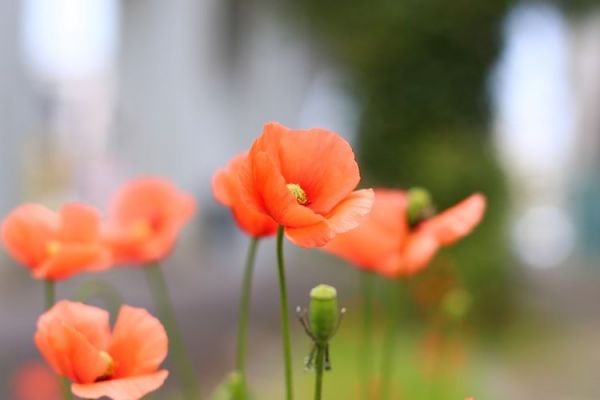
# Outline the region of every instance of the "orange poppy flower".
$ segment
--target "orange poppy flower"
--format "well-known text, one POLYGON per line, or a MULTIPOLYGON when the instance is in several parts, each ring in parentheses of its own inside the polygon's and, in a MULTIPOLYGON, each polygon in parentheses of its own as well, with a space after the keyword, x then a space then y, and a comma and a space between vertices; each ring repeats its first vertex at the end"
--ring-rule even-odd
POLYGON ((399 190, 376 189, 374 208, 367 220, 356 229, 338 236, 324 247, 324 250, 336 255, 363 269, 372 271, 390 277, 412 275, 428 265, 440 247, 450 245, 471 232, 481 222, 485 209, 485 196, 475 193, 458 204, 439 214, 422 221, 411 228, 408 218, 408 202, 406 192, 399 190))
POLYGON ((38 319, 35 342, 42 355, 57 374, 65 377, 72 381, 71 390, 77 396, 88 399, 96 399, 105 396, 115 400, 129 400, 138 399, 162 386, 169 372, 165 370, 157 370, 168 352, 168 340, 165 330, 159 321, 143 309, 122 305, 112 332, 110 331, 108 311, 76 302, 60 301, 38 319))
POLYGON ((102 242, 100 234, 100 221, 98 213, 92 208, 78 203, 68 203, 62 207, 58 213, 38 204, 24 204, 10 213, 3 222, 1 230, 2 240, 7 250, 14 259, 31 269, 34 277, 40 279, 56 280, 66 278, 83 271, 101 270, 110 266, 111 260, 110 252, 102 242))
POLYGON ((243 200, 241 194, 241 185, 239 177, 247 153, 242 153, 233 158, 226 167, 218 170, 213 177, 212 182, 213 193, 217 201, 230 208, 235 219, 240 228, 253 237, 256 238, 273 235, 277 231, 278 225, 273 219, 266 215, 247 205, 243 200))
POLYGON ((286 236, 294 243, 303 247, 321 247, 337 234, 348 231, 356 227, 370 211, 373 201, 373 193, 371 189, 354 191, 360 179, 359 170, 350 145, 335 133, 322 129, 292 130, 276 123, 270 123, 265 126, 262 134, 253 144, 241 170, 240 176, 243 200, 251 207, 269 216, 278 224, 285 227, 286 236))
POLYGON ((108 219, 104 227, 104 233, 105 239, 112 249, 116 262, 144 264, 162 259, 171 251, 181 229, 191 218, 195 211, 195 201, 193 197, 177 189, 174 185, 167 181, 159 178, 141 178, 129 182, 117 192, 110 206, 108 219))
POLYGON ((60 389, 59 383, 56 377, 48 367, 40 362, 27 362, 17 369, 11 380, 11 391, 13 395, 11 398, 18 400, 60 400, 62 396, 60 389))

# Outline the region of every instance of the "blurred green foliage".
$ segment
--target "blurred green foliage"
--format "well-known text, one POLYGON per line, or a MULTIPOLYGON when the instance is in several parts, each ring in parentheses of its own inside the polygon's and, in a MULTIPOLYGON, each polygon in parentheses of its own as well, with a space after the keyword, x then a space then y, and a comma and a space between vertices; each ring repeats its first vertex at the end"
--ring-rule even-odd
POLYGON ((491 147, 488 78, 501 46, 501 24, 513 0, 489 0, 483 1, 461 0, 355 0, 343 1, 302 0, 289 3, 296 15, 303 15, 306 26, 322 46, 323 53, 329 55, 345 69, 350 79, 349 84, 359 106, 360 124, 358 153, 365 185, 400 187, 423 186, 430 190, 438 209, 444 209, 475 191, 482 191, 489 199, 489 209, 484 222, 473 235, 442 256, 456 266, 460 284, 472 293, 475 314, 491 328, 503 323, 510 309, 511 275, 506 249, 504 226, 507 197, 504 180, 491 147))

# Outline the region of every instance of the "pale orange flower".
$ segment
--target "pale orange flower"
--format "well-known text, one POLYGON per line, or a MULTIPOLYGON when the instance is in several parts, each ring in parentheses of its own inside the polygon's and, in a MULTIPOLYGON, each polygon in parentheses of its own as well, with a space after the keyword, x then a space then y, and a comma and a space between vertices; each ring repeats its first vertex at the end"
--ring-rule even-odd
POLYGON ((414 274, 427 266, 440 248, 454 243, 471 232, 480 222, 484 214, 486 201, 483 195, 475 194, 441 213, 418 223, 411 227, 408 220, 408 205, 406 193, 400 190, 377 189, 372 212, 364 223, 352 231, 339 235, 325 246, 324 250, 337 255, 357 266, 392 278, 414 274))
POLYGON ((163 259, 171 251, 182 228, 192 217, 195 211, 195 201, 193 197, 181 191, 168 181, 158 178, 140 178, 127 183, 116 193, 110 206, 108 219, 105 224, 104 229, 105 239, 112 249, 116 261, 120 263, 129 263, 144 264, 163 259))
POLYGON ((111 260, 110 252, 102 242, 100 234, 100 219, 98 213, 93 208, 77 203, 68 203, 62 207, 58 213, 38 204, 23 204, 9 214, 3 222, 1 232, 3 243, 10 255, 22 264, 30 268, 34 277, 40 279, 55 280, 64 279, 81 272, 101 270, 110 266, 111 260))
POLYGON ((241 194, 241 183, 239 177, 247 153, 242 153, 233 158, 226 167, 218 170, 215 174, 212 181, 213 194, 220 203, 230 208, 235 219, 240 228, 252 237, 257 238, 274 235, 278 226, 276 222, 269 216, 256 210, 245 203, 241 194))
POLYGON ((68 378, 72 383, 71 390, 77 396, 88 399, 97 399, 105 396, 115 400, 132 400, 139 399, 162 386, 168 374, 167 370, 159 370, 160 365, 166 357, 168 349, 168 341, 166 333, 160 322, 143 309, 122 305, 112 333, 109 324, 109 314, 104 310, 77 302, 61 301, 40 317, 38 321, 35 342, 42 355, 57 374, 68 378))
POLYGON ((360 179, 359 170, 350 145, 337 134, 323 129, 292 130, 276 123, 268 123, 264 128, 262 135, 254 142, 244 163, 240 176, 243 200, 251 207, 269 216, 279 225, 283 226, 288 239, 299 246, 308 247, 321 247, 338 234, 355 228, 370 211, 373 200, 373 193, 371 189, 354 191, 360 179))

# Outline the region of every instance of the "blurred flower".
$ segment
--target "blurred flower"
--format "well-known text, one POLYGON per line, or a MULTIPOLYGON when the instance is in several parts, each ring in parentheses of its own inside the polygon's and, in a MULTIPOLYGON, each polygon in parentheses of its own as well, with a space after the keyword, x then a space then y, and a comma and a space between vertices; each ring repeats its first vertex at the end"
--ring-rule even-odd
POLYGON ((62 397, 58 380, 55 374, 45 365, 36 361, 32 361, 24 364, 17 369, 11 379, 11 386, 12 398, 15 400, 60 400, 62 397))
POLYGON ((100 235, 100 221, 98 213, 93 208, 77 203, 68 203, 62 207, 58 213, 38 204, 23 204, 9 214, 3 222, 1 235, 4 245, 11 256, 24 265, 30 268, 35 278, 53 280, 64 279, 83 271, 100 270, 109 266, 111 262, 110 252, 102 242, 100 235))
POLYGON ((171 251, 181 229, 193 216, 195 209, 195 198, 181 191, 168 181, 158 178, 140 178, 127 183, 117 192, 110 206, 108 219, 104 227, 104 235, 107 242, 111 247, 117 263, 134 263, 143 264, 162 259, 171 251))
POLYGON ((157 370, 167 354, 168 342, 166 333, 160 322, 143 309, 126 306, 122 306, 112 332, 109 326, 109 314, 104 310, 77 302, 61 301, 39 318, 35 338, 36 345, 46 360, 58 375, 64 376, 72 381, 72 392, 81 398, 95 399, 105 396, 115 400, 129 400, 138 399, 160 387, 168 375, 168 370, 157 370))
POLYGON ((408 218, 409 203, 407 193, 400 190, 377 189, 373 210, 365 222, 352 231, 339 235, 325 246, 324 250, 333 253, 363 269, 370 270, 391 278, 414 274, 428 265, 440 247, 450 245, 471 232, 478 224, 483 216, 485 208, 485 197, 480 194, 474 194, 451 208, 435 216, 422 218, 411 225, 408 218))
POLYGON ((353 191, 360 180, 359 170, 350 145, 335 133, 322 129, 292 130, 276 123, 270 123, 265 125, 262 135, 255 141, 242 168, 240 175, 243 199, 250 206, 268 215, 280 225, 285 227, 287 238, 299 246, 308 247, 316 247, 323 246, 337 234, 348 231, 356 227, 366 215, 370 212, 373 200, 373 193, 371 189, 353 191))
POLYGON ((254 238, 258 238, 275 234, 278 226, 276 222, 270 217, 247 205, 243 200, 241 194, 241 185, 239 177, 247 153, 242 153, 233 158, 226 167, 218 170, 215 174, 212 181, 212 186, 214 195, 218 202, 230 208, 234 217, 240 228, 254 238))

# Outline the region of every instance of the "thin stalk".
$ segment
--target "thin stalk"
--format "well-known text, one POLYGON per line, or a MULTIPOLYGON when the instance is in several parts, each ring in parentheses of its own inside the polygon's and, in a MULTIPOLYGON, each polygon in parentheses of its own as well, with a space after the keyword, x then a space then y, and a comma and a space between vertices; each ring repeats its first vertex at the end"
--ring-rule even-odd
POLYGON ((362 296, 363 306, 362 337, 362 342, 360 347, 358 363, 359 381, 361 385, 362 398, 367 400, 370 396, 371 368, 372 366, 372 323, 373 301, 373 289, 374 277, 371 272, 363 271, 360 274, 360 284, 362 296))
POLYGON ((285 380, 286 390, 286 400, 293 400, 292 364, 288 308, 288 298, 285 273, 285 269, 283 251, 283 246, 284 226, 279 226, 277 233, 277 250, 278 272, 279 281, 280 303, 280 312, 282 339, 283 343, 285 380))
POLYGON ((394 363, 396 356, 396 350, 398 339, 397 330, 400 319, 401 287, 398 285, 390 286, 388 292, 388 313, 386 329, 384 335, 382 356, 381 385, 380 400, 389 400, 391 397, 391 381, 394 374, 394 363))
POLYGON ((44 285, 45 311, 49 310, 54 305, 55 301, 55 282, 52 280, 47 279, 49 280, 45 280, 44 285))
POLYGON ((194 370, 184 346, 175 315, 174 308, 169 293, 163 272, 158 263, 146 266, 143 269, 159 313, 169 337, 169 346, 175 368, 182 384, 185 397, 188 400, 196 400, 200 399, 200 388, 196 378, 194 370))
MULTIPOLYGON (((55 281, 48 279, 44 283, 44 294, 45 302, 44 306, 46 311, 53 307, 55 303, 56 298, 55 291, 55 281)), ((64 377, 58 377, 64 400, 71 400, 72 396, 68 379, 64 377)))
MULTIPOLYGON (((248 324, 251 299, 253 273, 259 239, 252 238, 249 245, 245 264, 239 308, 238 335, 237 348, 236 367, 241 376, 244 387, 246 386, 246 366, 248 331, 248 324)), ((245 387, 243 392, 247 391, 245 387)))
POLYGON ((323 376, 324 366, 325 350, 325 346, 317 345, 317 350, 315 362, 315 373, 316 371, 315 387, 314 400, 321 400, 322 396, 323 376))

